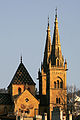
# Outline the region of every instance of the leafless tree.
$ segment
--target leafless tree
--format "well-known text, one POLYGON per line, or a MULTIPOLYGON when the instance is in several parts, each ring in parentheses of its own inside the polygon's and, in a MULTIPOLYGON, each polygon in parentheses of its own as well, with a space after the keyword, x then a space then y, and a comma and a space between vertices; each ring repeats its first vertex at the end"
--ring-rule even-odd
MULTIPOLYGON (((68 86, 67 89, 67 110, 71 112, 74 117, 75 115, 75 118, 78 114, 77 108, 78 100, 80 98, 76 97, 79 96, 79 91, 76 87, 75 84, 74 86, 68 86)), ((79 107, 79 106, 78 105, 78 107, 79 107)))
POLYGON ((76 96, 80 96, 79 93, 80 95, 80 91, 75 87, 77 86, 68 86, 67 88, 67 92, 63 91, 65 92, 61 91, 59 93, 61 100, 62 98, 63 106, 63 111, 65 112, 66 116, 68 115, 69 111, 73 114, 72 115, 76 117, 77 116, 79 111, 76 110, 77 108, 78 107, 79 110, 80 108, 79 109, 80 105, 79 106, 76 106, 77 104, 77 102, 79 98, 76 99, 76 96), (67 103, 65 98, 65 97, 67 97, 67 103))

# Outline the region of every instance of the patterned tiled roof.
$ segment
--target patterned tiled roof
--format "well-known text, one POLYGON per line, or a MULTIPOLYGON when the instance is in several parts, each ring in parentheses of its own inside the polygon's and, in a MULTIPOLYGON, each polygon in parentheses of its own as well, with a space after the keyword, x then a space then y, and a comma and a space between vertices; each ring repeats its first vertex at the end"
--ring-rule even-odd
POLYGON ((0 104, 7 105, 11 104, 12 102, 10 94, 6 93, 0 93, 0 104))
POLYGON ((27 83, 29 85, 35 85, 35 83, 32 79, 27 70, 22 62, 21 62, 12 80, 10 84, 26 84, 27 83))

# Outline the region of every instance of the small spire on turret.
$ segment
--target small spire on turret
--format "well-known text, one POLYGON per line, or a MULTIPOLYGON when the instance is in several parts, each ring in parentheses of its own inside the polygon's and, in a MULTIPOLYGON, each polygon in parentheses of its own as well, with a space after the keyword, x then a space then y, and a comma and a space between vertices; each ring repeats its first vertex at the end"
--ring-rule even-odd
POLYGON ((68 70, 67 67, 67 60, 65 58, 65 69, 68 70))
POLYGON ((67 64, 67 60, 65 58, 65 64, 67 64))

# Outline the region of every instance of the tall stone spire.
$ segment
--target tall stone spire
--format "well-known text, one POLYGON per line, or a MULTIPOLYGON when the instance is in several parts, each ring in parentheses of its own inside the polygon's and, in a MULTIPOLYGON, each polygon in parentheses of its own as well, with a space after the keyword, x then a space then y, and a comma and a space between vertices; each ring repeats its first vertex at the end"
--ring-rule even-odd
POLYGON ((57 45, 55 44, 60 45, 60 40, 59 36, 58 25, 57 14, 57 10, 56 8, 55 20, 54 25, 55 23, 54 30, 53 43, 53 44, 57 45))
POLYGON ((50 33, 49 20, 49 16, 48 18, 48 24, 47 31, 46 42, 44 54, 43 65, 44 68, 47 66, 49 58, 51 51, 51 37, 50 33))
POLYGON ((54 27, 54 31, 52 45, 51 57, 51 61, 52 65, 53 65, 57 66, 55 65, 59 66, 63 66, 63 59, 61 49, 61 47, 59 35, 58 26, 57 14, 57 10, 56 8, 55 20, 54 25, 55 23, 54 27))

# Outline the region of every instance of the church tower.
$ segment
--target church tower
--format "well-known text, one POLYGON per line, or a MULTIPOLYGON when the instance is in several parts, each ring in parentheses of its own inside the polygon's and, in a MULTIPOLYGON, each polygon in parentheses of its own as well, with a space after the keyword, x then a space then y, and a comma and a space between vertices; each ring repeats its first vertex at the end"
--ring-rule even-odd
POLYGON ((62 55, 61 46, 60 42, 58 26, 57 13, 57 8, 56 10, 54 26, 54 30, 52 44, 51 46, 51 40, 49 24, 49 17, 48 20, 48 24, 47 33, 45 49, 43 61, 41 65, 41 72, 40 69, 38 73, 39 83, 39 87, 40 103, 40 114, 45 113, 49 114, 48 115, 48 120, 51 120, 52 115, 53 107, 61 107, 61 109, 65 112, 66 112, 67 104, 67 97, 66 80, 67 63, 66 59, 64 63, 64 59, 62 55))

